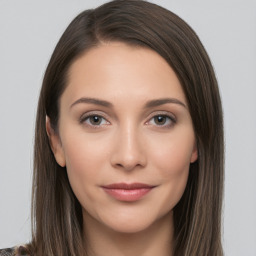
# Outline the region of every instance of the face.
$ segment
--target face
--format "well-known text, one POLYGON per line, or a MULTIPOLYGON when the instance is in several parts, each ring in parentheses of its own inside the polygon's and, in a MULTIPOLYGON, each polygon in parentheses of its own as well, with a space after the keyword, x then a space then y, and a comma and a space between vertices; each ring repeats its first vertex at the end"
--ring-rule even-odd
POLYGON ((195 138, 191 119, 184 94, 181 86, 174 72, 164 59, 151 49, 132 47, 122 43, 109 43, 93 48, 73 63, 70 69, 68 84, 60 100, 60 114, 58 135, 51 131, 48 119, 47 128, 55 157, 60 166, 66 166, 69 180, 73 190, 82 207, 85 223, 93 222, 119 232, 137 232, 146 229, 172 213, 174 207, 180 199, 186 186, 190 164, 198 159, 195 138))

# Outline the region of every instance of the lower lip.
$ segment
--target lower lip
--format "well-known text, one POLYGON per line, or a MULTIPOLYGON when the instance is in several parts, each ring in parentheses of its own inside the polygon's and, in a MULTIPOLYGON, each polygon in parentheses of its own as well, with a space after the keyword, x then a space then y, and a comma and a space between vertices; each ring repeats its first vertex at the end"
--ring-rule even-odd
POLYGON ((152 188, 147 188, 129 189, 115 189, 103 188, 106 193, 116 199, 120 201, 124 201, 129 202, 140 200, 142 198, 152 190, 152 188))

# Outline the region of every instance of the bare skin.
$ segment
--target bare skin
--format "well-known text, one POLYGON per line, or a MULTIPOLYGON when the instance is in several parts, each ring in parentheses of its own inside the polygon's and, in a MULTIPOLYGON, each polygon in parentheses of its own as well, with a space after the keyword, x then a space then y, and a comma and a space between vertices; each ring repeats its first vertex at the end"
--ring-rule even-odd
POLYGON ((55 157, 59 165, 66 166, 70 184, 83 209, 84 227, 84 235, 89 256, 139 256, 171 255, 173 236, 173 208, 179 201, 186 186, 190 163, 197 160, 197 151, 194 132, 184 93, 178 79, 173 71, 163 58, 153 51, 148 49, 129 46, 123 43, 114 42, 107 44, 103 44, 90 50, 73 63, 69 72, 68 86, 61 97, 60 106, 59 133, 54 133, 47 118, 46 125, 55 157), (111 189, 106 189, 106 185, 117 184, 124 184, 142 183, 150 187, 149 189, 135 189, 134 194, 125 190, 111 189))

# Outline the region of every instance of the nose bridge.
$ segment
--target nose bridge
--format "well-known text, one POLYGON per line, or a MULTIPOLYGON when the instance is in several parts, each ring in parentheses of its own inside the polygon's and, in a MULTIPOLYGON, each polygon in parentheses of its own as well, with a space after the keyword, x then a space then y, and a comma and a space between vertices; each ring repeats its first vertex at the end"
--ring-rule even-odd
POLYGON ((126 170, 131 170, 139 166, 144 166, 146 162, 146 154, 145 149, 143 146, 143 139, 141 135, 139 126, 129 120, 128 120, 122 124, 121 124, 116 135, 116 143, 112 158, 112 164, 123 168, 126 170))

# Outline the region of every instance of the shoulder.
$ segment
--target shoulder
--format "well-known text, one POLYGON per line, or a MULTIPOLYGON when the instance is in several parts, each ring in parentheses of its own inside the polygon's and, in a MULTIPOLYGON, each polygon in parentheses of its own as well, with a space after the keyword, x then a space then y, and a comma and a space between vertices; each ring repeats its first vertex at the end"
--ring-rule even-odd
POLYGON ((2 249, 0 249, 0 256, 29 256, 29 254, 27 252, 26 248, 23 246, 19 246, 15 247, 2 249))
POLYGON ((12 256, 16 254, 14 254, 15 252, 15 248, 8 248, 4 249, 0 249, 0 256, 12 256))

